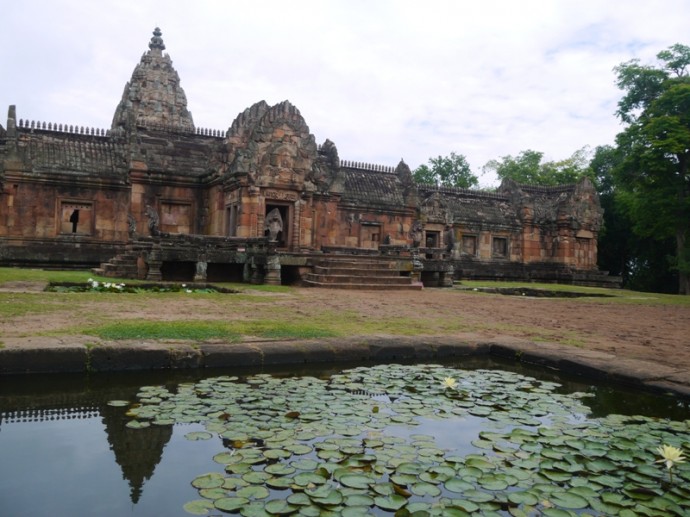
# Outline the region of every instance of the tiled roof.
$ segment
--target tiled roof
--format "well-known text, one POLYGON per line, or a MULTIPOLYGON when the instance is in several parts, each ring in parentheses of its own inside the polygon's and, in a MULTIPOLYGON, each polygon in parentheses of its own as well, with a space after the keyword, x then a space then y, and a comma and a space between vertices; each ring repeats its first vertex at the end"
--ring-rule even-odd
POLYGON ((396 174, 359 169, 345 168, 343 170, 345 177, 343 200, 350 202, 401 208, 404 204, 404 199, 401 185, 396 174))

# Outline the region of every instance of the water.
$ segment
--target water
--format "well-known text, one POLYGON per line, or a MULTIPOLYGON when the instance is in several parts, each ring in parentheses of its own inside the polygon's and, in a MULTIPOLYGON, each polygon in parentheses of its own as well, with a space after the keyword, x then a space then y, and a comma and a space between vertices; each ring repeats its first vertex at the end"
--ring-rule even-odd
MULTIPOLYGON (((204 441, 188 441, 184 434, 205 429, 201 424, 180 424, 139 429, 128 429, 123 409, 105 405, 108 400, 133 400, 142 385, 175 385, 229 372, 206 372, 173 372, 82 375, 49 375, 0 378, 0 514, 9 516, 86 515, 113 516, 190 515, 183 510, 184 503, 200 497, 189 481, 202 473, 223 470, 212 459, 214 454, 225 449, 219 437, 204 441)), ((669 397, 634 392, 617 386, 595 385, 571 378, 558 378, 553 374, 501 363, 501 368, 517 370, 534 377, 562 382, 564 392, 584 391, 594 395, 584 401, 592 409, 588 416, 599 417, 610 413, 637 414, 682 420, 690 418, 689 402, 669 397)), ((425 420, 411 432, 435 435, 440 448, 458 441, 458 427, 425 420)), ((482 419, 469 417, 463 424, 464 440, 468 442, 482 430, 482 419)), ((342 366, 289 374, 327 375, 338 372, 342 366)), ((462 363, 461 368, 496 366, 485 361, 472 364, 462 363)), ((410 433, 400 425, 396 433, 410 433)), ((275 375, 285 375, 285 371, 276 371, 275 375)))

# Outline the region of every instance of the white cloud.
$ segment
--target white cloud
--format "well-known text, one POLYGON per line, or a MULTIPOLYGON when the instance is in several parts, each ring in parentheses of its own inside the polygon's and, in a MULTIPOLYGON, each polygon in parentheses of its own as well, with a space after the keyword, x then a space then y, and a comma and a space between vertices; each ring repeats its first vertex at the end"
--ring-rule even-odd
POLYGON ((125 84, 145 50, 154 27, 161 26, 165 43, 180 76, 197 126, 226 129, 238 113, 262 98, 272 104, 288 99, 299 108, 319 143, 329 137, 338 146, 341 158, 394 166, 402 156, 414 168, 433 156, 456 152, 465 155, 477 173, 488 160, 530 149, 544 152, 548 159, 563 159, 584 146, 609 145, 620 128, 614 114, 620 92, 615 88, 613 67, 634 57, 649 63, 657 52, 677 42, 685 43, 690 4, 683 0, 614 0, 606 2, 591 0, 491 0, 482 2, 382 0, 349 0, 281 2, 268 0, 250 2, 121 0, 108 2, 28 0, 3 6, 4 29, 0 34, 0 107, 16 103, 19 117, 108 128, 125 84))

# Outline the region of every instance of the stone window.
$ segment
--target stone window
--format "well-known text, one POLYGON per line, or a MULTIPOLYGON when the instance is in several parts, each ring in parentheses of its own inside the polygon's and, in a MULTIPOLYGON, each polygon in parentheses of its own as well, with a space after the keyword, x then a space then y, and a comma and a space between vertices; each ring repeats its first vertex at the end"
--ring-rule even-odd
POLYGON ((465 254, 475 256, 477 255, 477 237, 474 235, 462 235, 462 253, 465 254))
POLYGON ((492 241, 492 256, 497 257, 507 257, 508 251, 508 245, 507 238, 501 237, 494 237, 492 241))
POLYGON ((430 248, 436 248, 440 247, 440 231, 426 231, 425 247, 430 248))
POLYGON ((168 202, 161 202, 161 212, 160 231, 170 233, 188 234, 192 232, 191 221, 191 203, 168 202))
POLYGON ((93 231, 93 204, 89 202, 82 202, 62 201, 60 208, 60 234, 92 235, 93 231))

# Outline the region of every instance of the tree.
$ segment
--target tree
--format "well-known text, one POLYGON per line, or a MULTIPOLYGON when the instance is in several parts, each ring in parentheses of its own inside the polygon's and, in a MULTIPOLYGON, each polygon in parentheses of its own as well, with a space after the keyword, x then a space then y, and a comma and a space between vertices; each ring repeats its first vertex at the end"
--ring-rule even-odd
POLYGON ((443 186, 465 188, 470 188, 478 185, 478 178, 471 172, 471 168, 464 155, 459 155, 452 151, 449 156, 444 157, 440 156, 429 159, 429 166, 425 165, 421 165, 412 173, 416 183, 421 184, 434 184, 443 186))
POLYGON ((532 150, 523 151, 515 157, 509 155, 503 157, 499 160, 491 160, 482 168, 484 174, 492 172, 501 180, 510 179, 518 183, 524 184, 550 186, 577 182, 583 176, 589 174, 588 159, 589 149, 585 147, 577 151, 570 157, 564 160, 558 161, 542 162, 544 153, 532 150))
POLYGON ((638 236, 662 243, 671 238, 675 239, 675 249, 669 266, 678 272, 678 293, 690 295, 690 80, 687 70, 690 65, 690 47, 677 44, 657 54, 658 66, 643 66, 636 59, 615 67, 618 87, 626 93, 618 104, 617 116, 628 126, 617 137, 617 144, 624 157, 615 170, 615 182, 621 188, 620 199, 625 205, 633 222, 633 230, 638 236))

